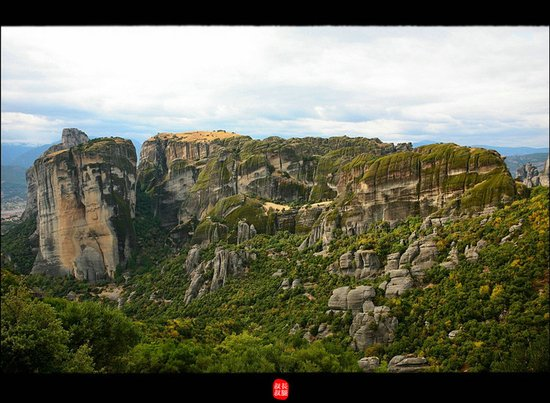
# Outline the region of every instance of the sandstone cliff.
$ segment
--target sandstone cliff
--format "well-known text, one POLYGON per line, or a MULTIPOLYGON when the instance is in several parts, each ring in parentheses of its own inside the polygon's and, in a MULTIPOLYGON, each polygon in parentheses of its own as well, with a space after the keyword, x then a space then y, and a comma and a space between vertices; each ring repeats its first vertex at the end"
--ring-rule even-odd
POLYGON ((447 208, 462 212, 480 211, 487 207, 511 200, 516 192, 514 182, 505 166, 503 159, 497 152, 483 149, 463 147, 452 144, 436 144, 377 158, 365 158, 359 157, 343 167, 342 181, 338 184, 339 196, 338 202, 331 211, 325 213, 317 220, 308 239, 304 242, 303 247, 310 246, 322 239, 324 246, 330 242, 333 230, 340 228, 347 234, 351 235, 364 232, 368 226, 378 221, 396 222, 412 215, 425 217, 439 209, 447 208))
POLYGON ((114 277, 117 265, 124 264, 130 255, 132 245, 135 237, 132 220, 135 210, 136 155, 134 147, 130 141, 119 138, 103 138, 90 141, 84 133, 74 129, 64 129, 62 143, 52 147, 36 160, 28 175, 29 181, 29 202, 26 214, 32 214, 36 209, 39 249, 32 272, 53 275, 71 275, 79 279, 93 281, 114 277))
MULTIPOLYGON (((222 131, 217 132, 163 133, 149 139, 143 145, 139 170, 140 187, 154 199, 154 209, 164 227, 172 229, 176 226, 184 232, 192 232, 198 222, 205 219, 220 200, 239 194, 285 203, 330 200, 337 194, 337 184, 340 179, 341 166, 360 154, 375 157, 411 148, 411 144, 402 144, 395 146, 376 139, 337 137, 326 139, 319 138, 285 139, 272 137, 262 140, 254 140, 249 137, 222 131)), ((280 224, 294 231, 293 217, 292 213, 281 213, 277 218, 280 224)))

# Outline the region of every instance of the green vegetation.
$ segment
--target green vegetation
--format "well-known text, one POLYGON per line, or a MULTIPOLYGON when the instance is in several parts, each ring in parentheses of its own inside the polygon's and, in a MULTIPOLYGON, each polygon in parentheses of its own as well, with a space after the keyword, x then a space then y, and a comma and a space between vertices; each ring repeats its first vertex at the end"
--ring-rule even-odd
MULTIPOLYGON (((386 371, 391 357, 403 353, 426 357, 433 371, 549 371, 549 197, 547 188, 517 189, 498 156, 485 150, 438 144, 384 156, 392 150, 375 140, 342 138, 285 140, 275 137, 261 141, 238 137, 215 141, 226 146, 223 157, 207 160, 192 191, 207 195, 213 185, 226 184, 236 166, 243 172, 251 172, 282 155, 288 161, 307 161, 307 171, 315 167, 316 183, 309 200, 332 199, 335 175, 346 174, 368 182, 419 175, 426 186, 439 185, 444 192, 467 190, 450 221, 438 227, 421 229, 423 218, 414 216, 398 223, 373 222, 364 233, 348 237, 338 224, 356 213, 353 192, 344 192, 324 215, 328 224, 338 223, 328 246, 321 253, 321 242, 300 251, 299 247, 308 235, 308 228, 287 224, 288 231, 275 231, 276 221, 285 219, 284 213, 265 212, 263 200, 241 194, 220 198, 200 222, 190 221, 184 232, 194 232, 191 242, 177 243, 155 214, 161 195, 158 185, 165 179, 159 167, 144 167, 137 191, 136 218, 130 219, 128 207, 113 195, 118 212, 114 227, 126 235, 133 222, 136 246, 127 266, 118 268, 114 284, 80 282, 68 277, 27 276, 34 260, 29 239, 37 224, 31 220, 22 223, 2 237, 1 297, 2 301, 2 372, 50 373, 54 372, 151 373, 221 372, 358 372, 357 359, 375 354, 381 361, 380 373, 386 371), (382 272, 377 278, 360 279, 332 274, 327 270, 344 252, 373 249, 384 266, 389 254, 407 250, 413 232, 418 238, 432 233, 437 250, 436 262, 412 288, 397 298, 387 299, 379 286, 390 277, 382 272), (351 350, 350 327, 353 317, 349 311, 338 314, 328 311, 328 301, 335 287, 369 285, 375 288, 374 304, 388 306, 399 322, 393 343, 369 345, 364 351, 351 350), (229 272, 222 287, 211 293, 207 283, 201 295, 189 302, 184 297, 192 280, 185 267, 191 244, 213 239, 216 232, 218 240, 199 250, 199 262, 212 260, 218 247, 250 256, 239 275, 229 272), (236 226, 241 219, 255 225, 258 235, 236 246, 236 226), (465 246, 472 247, 482 240, 486 242, 475 262, 464 257, 465 246), (453 247, 458 249, 458 264, 451 270, 441 265, 453 247), (482 216, 473 214, 488 205, 497 205, 494 213, 482 216), (117 287, 121 299, 108 300, 103 293, 117 287), (297 280, 294 287, 282 287, 297 280)), ((305 189, 287 172, 285 176, 276 165, 270 173, 283 194, 301 194, 305 189)), ((175 160, 170 167, 173 173, 192 168, 187 161, 175 160)), ((204 265, 204 278, 211 279, 215 268, 204 265)))
POLYGON ((9 257, 13 265, 15 271, 22 274, 30 274, 36 255, 36 254, 32 252, 33 244, 28 238, 36 231, 36 217, 30 217, 14 227, 13 227, 4 234, 2 236, 1 249, 3 257, 9 257))

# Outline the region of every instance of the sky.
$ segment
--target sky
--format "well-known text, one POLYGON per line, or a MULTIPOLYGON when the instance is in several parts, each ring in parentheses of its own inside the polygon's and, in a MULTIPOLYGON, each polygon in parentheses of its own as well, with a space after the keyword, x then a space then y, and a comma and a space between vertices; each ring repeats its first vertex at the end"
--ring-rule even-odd
POLYGON ((223 26, 139 27, 115 27, 1 27, 1 142, 9 143, 46 144, 59 141, 63 127, 78 127, 91 137, 118 136, 143 140, 157 133, 223 129, 254 137, 354 136, 377 137, 386 142, 453 142, 464 145, 483 144, 510 146, 549 147, 549 27, 227 27, 223 26))

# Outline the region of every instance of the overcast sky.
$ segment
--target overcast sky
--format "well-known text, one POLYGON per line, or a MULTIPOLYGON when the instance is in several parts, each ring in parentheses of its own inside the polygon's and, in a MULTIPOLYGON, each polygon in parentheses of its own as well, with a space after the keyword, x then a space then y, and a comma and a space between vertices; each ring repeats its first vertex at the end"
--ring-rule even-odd
POLYGON ((159 132, 225 129, 258 138, 270 136, 333 136, 342 135, 376 137, 391 142, 432 140, 465 144, 548 147, 549 123, 549 27, 105 27, 2 27, 1 46, 1 141, 43 144, 59 141, 62 127, 78 127, 92 136, 117 136, 145 139, 159 132))

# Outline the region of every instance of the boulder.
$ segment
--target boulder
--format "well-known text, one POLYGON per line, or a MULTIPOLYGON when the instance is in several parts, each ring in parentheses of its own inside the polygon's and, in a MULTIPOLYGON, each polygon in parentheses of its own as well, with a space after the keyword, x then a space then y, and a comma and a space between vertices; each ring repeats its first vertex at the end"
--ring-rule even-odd
POLYGON ((380 361, 378 357, 362 357, 358 362, 359 367, 364 371, 362 372, 372 372, 376 371, 379 367, 380 365, 380 361))
POLYGON ((461 333, 461 330, 459 329, 455 330, 452 330, 452 331, 448 333, 448 338, 450 339, 454 339, 457 335, 461 333))
POLYGON ((356 351, 360 351, 374 344, 388 344, 393 341, 398 322, 397 318, 389 315, 389 309, 380 309, 377 315, 376 309, 381 307, 375 307, 375 312, 359 313, 354 317, 349 333, 352 338, 352 346, 356 351))
POLYGON ((404 276, 402 277, 395 277, 390 280, 386 287, 385 294, 386 298, 391 298, 402 295, 405 291, 413 287, 414 283, 412 278, 409 276, 404 276))
POLYGON ((424 357, 416 357, 412 355, 397 355, 392 358, 388 364, 388 372, 399 373, 408 373, 423 372, 430 368, 427 361, 424 357))
POLYGON ((375 297, 375 291, 373 287, 369 286, 360 286, 356 288, 349 291, 347 295, 347 309, 352 310, 352 313, 361 312, 363 308, 363 304, 368 300, 375 297))
POLYGON ((355 253, 354 259, 356 268, 360 271, 355 275, 359 279, 371 277, 378 275, 381 268, 381 263, 379 258, 373 250, 360 250, 355 253))
POLYGON ((398 251, 397 253, 393 253, 388 255, 387 258, 387 262, 384 269, 385 273, 393 270, 397 270, 399 267, 399 263, 401 254, 398 251))
POLYGON ((347 252, 340 256, 339 261, 339 266, 342 271, 351 270, 349 269, 354 269, 353 262, 353 253, 351 252, 347 252))
POLYGON ((437 249, 435 241, 432 239, 428 239, 420 242, 419 243, 418 255, 417 255, 412 262, 412 271, 423 275, 423 271, 433 266, 436 261, 437 253, 437 249))
POLYGON ((290 287, 290 280, 288 278, 284 278, 280 286, 283 290, 288 290, 290 287))
POLYGON ((399 262, 399 266, 400 266, 412 263, 415 258, 420 254, 420 245, 418 241, 414 241, 416 242, 411 243, 407 249, 401 256, 399 262))
POLYGON ((283 275, 283 271, 282 269, 278 269, 277 271, 272 274, 272 277, 281 277, 283 275))
POLYGON ((342 310, 346 310, 348 305, 347 302, 347 297, 350 287, 347 286, 334 289, 328 303, 328 307, 331 309, 342 310))

